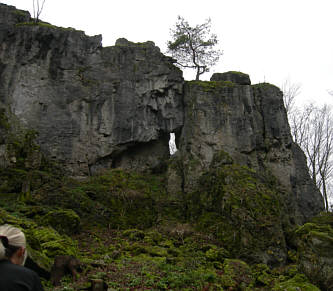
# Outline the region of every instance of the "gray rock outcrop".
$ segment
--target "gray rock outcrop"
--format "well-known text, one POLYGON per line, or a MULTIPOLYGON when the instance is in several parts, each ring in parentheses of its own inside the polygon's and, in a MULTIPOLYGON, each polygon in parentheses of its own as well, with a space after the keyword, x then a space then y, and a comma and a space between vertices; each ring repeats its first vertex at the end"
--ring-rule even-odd
MULTIPOLYGON (((305 156, 298 146, 292 140, 286 112, 283 104, 282 93, 277 87, 266 83, 254 85, 240 85, 229 81, 236 80, 241 75, 237 72, 234 79, 229 71, 227 81, 200 82, 196 81, 186 82, 184 91, 185 121, 179 143, 179 155, 183 165, 183 187, 185 192, 191 192, 196 188, 200 175, 211 167, 215 156, 221 152, 226 152, 236 163, 247 166, 259 172, 268 171, 275 176, 288 192, 292 193, 289 203, 297 222, 302 222, 307 217, 311 217, 321 211, 323 206, 321 195, 311 180, 307 171, 305 156)), ((176 183, 172 180, 173 188, 176 183)))
POLYGON ((35 129, 38 133, 38 143, 45 154, 63 164, 72 174, 79 175, 97 172, 99 168, 124 165, 128 168, 150 168, 159 167, 160 162, 169 157, 168 141, 170 132, 178 131, 183 123, 182 90, 183 79, 181 71, 173 65, 173 60, 161 54, 159 48, 151 42, 134 44, 124 39, 118 40, 115 46, 102 48, 101 43, 101 36, 88 37, 82 32, 71 29, 58 28, 46 23, 32 24, 29 14, 21 12, 12 7, 1 4, 0 15, 7 15, 0 18, 0 90, 1 104, 16 116, 27 127, 35 129))
POLYGON ((231 71, 223 73, 214 73, 211 78, 210 81, 228 81, 236 84, 243 85, 251 85, 251 83, 249 75, 241 72, 231 71))
POLYGON ((195 187, 201 174, 210 168, 216 156, 222 151, 228 153, 236 163, 247 166, 258 171, 270 171, 291 194, 290 202, 297 221, 301 222, 319 212, 323 206, 321 196, 308 175, 304 154, 292 140, 281 92, 277 87, 265 83, 252 86, 248 75, 238 72, 214 74, 211 82, 184 82, 181 71, 173 65, 174 60, 162 54, 153 42, 133 43, 120 38, 113 47, 101 47, 101 36, 88 37, 83 32, 53 26, 47 23, 33 23, 28 13, 0 3, 0 164, 4 167, 9 165, 11 158, 6 149, 2 123, 14 125, 14 118, 22 126, 38 132, 37 142, 44 154, 62 164, 74 176, 92 174, 109 167, 120 167, 138 170, 160 170, 169 156, 168 140, 171 132, 176 133, 180 169, 175 172, 169 168, 169 185, 170 194, 191 192, 195 187), (10 120, 2 120, 3 112, 10 120))

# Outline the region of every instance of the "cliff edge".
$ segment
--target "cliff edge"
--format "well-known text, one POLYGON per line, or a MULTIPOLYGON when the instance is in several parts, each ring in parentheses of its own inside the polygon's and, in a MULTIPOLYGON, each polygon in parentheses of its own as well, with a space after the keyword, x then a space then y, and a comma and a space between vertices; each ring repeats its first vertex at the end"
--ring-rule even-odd
MULTIPOLYGON (((87 37, 83 32, 68 28, 59 28, 43 22, 34 23, 27 12, 17 10, 13 7, 1 4, 0 9, 0 102, 2 112, 12 129, 21 127, 35 131, 36 141, 45 157, 62 165, 71 176, 85 176, 95 174, 105 169, 116 168, 130 169, 138 171, 164 171, 170 157, 168 143, 170 133, 175 133, 181 170, 173 171, 169 165, 169 194, 182 193, 186 195, 195 190, 202 175, 216 165, 214 158, 223 152, 229 155, 234 163, 246 166, 260 173, 264 172, 274 176, 289 194, 287 203, 296 222, 302 222, 320 212, 323 208, 321 196, 307 173, 305 157, 300 149, 292 140, 281 92, 277 87, 265 83, 252 86, 248 75, 238 72, 215 74, 210 82, 184 82, 181 71, 173 65, 174 60, 162 54, 153 42, 133 43, 120 38, 113 47, 101 47, 101 36, 87 37)), ((15 165, 15 159, 6 148, 6 130, 2 128, 1 163, 3 167, 15 165)))

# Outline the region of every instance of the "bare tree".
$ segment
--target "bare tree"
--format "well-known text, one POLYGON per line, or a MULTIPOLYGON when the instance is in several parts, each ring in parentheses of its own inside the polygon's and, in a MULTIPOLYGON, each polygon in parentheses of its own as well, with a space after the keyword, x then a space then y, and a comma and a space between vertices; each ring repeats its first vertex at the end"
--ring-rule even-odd
POLYGON ((302 148, 307 158, 309 172, 314 182, 320 190, 323 196, 325 203, 325 209, 328 211, 330 207, 329 202, 329 198, 332 194, 333 170, 333 117, 331 108, 326 104, 321 107, 318 107, 312 104, 308 104, 301 109, 297 108, 289 113, 289 120, 294 141, 302 148))
POLYGON ((282 84, 281 89, 283 93, 283 99, 284 103, 287 113, 290 113, 295 107, 295 101, 296 97, 300 94, 301 85, 297 83, 293 83, 289 80, 291 79, 288 79, 282 84))
POLYGON ((33 11, 34 21, 36 24, 39 20, 39 17, 41 14, 44 7, 45 1, 46 0, 33 0, 33 11))

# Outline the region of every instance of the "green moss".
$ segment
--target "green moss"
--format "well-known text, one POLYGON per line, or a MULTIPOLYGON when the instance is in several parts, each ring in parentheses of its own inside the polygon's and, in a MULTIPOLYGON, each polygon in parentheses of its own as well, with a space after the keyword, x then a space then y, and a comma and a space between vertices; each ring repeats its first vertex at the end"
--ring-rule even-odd
POLYGON ((231 73, 235 75, 237 75, 243 77, 248 77, 248 74, 242 73, 244 72, 236 71, 229 71, 225 73, 231 73))
POLYGON ((317 287, 311 284, 305 276, 301 274, 297 275, 291 279, 285 282, 279 283, 276 284, 272 290, 275 291, 300 291, 298 290, 305 291, 319 291, 321 290, 317 287))
POLYGON ((38 227, 26 230, 25 233, 30 246, 34 249, 39 251, 43 253, 49 257, 53 258, 57 255, 70 255, 77 256, 77 246, 75 242, 65 235, 59 235, 59 233, 53 229, 49 227, 38 227))
POLYGON ((69 235, 72 234, 76 233, 79 231, 80 223, 80 218, 73 210, 69 209, 63 209, 59 210, 54 210, 47 213, 47 214, 40 218, 40 220, 43 224, 52 226, 52 227, 60 233, 69 235))
POLYGON ((224 151, 220 151, 216 153, 215 153, 212 160, 211 165, 212 168, 215 168, 220 167, 224 165, 231 164, 233 164, 233 160, 231 156, 227 153, 224 151))
POLYGON ((149 255, 156 257, 167 257, 168 255, 168 250, 165 248, 158 246, 148 246, 150 247, 146 247, 146 250, 149 255))
POLYGON ((6 130, 6 131, 10 129, 10 124, 4 108, 0 108, 0 130, 1 128, 6 130))
POLYGON ((22 185, 25 180, 26 180, 27 176, 27 171, 21 169, 13 168, 9 168, 7 169, 0 169, 0 192, 5 193, 20 193, 22 189, 22 185))
POLYGON ((299 269, 307 275, 311 282, 317 285, 324 290, 331 288, 333 280, 333 267, 332 263, 333 251, 333 230, 330 224, 330 216, 321 215, 316 218, 313 218, 311 223, 307 223, 295 230, 296 241, 297 253, 297 262, 299 265, 299 269), (329 224, 325 224, 327 221, 329 224))
POLYGON ((262 83, 257 84, 253 85, 252 84, 252 88, 257 89, 267 90, 272 89, 276 90, 276 89, 280 90, 280 88, 274 85, 269 83, 264 82, 262 83))
POLYGON ((253 279, 250 267, 244 262, 240 260, 230 259, 226 259, 223 265, 223 274, 221 279, 223 288, 234 288, 237 290, 243 290, 247 287, 253 284, 253 279))
POLYGON ((169 244, 165 241, 163 241, 163 236, 157 231, 152 230, 154 231, 150 231, 146 233, 145 232, 144 241, 147 243, 149 243, 153 245, 155 244, 157 245, 166 246, 169 244))
POLYGON ((237 85, 232 82, 228 81, 187 81, 186 84, 191 87, 197 87, 201 88, 204 92, 210 92, 220 88, 232 88, 236 86, 237 85))
POLYGON ((133 241, 143 240, 145 237, 145 233, 143 231, 135 229, 128 229, 124 231, 123 232, 123 236, 128 238, 133 241))
POLYGON ((323 242, 326 242, 327 246, 333 247, 333 231, 328 232, 330 233, 325 232, 315 231, 311 231, 310 233, 309 231, 309 236, 311 236, 318 239, 319 240, 323 242))
POLYGON ((323 236, 327 238, 329 234, 333 234, 333 230, 330 225, 322 224, 311 223, 307 223, 302 226, 301 226, 295 231, 296 235, 301 236, 305 235, 309 235, 311 233, 320 233, 327 234, 323 236))
POLYGON ((312 218, 311 221, 313 223, 319 225, 330 225, 333 229, 333 213, 331 212, 323 212, 318 215, 312 218))
POLYGON ((213 235, 222 242, 224 246, 232 255, 241 256, 242 258, 256 262, 262 256, 269 256, 278 262, 282 259, 281 254, 286 253, 284 238, 281 223, 281 193, 267 185, 269 181, 259 177, 256 173, 246 167, 242 167, 234 164, 213 168, 202 176, 198 191, 190 194, 187 198, 188 204, 188 214, 194 221, 198 221, 197 226, 198 230, 208 232, 213 235))
POLYGON ((121 39, 121 40, 116 42, 116 46, 121 47, 136 47, 145 49, 156 46, 155 45, 155 43, 151 41, 141 42, 137 42, 137 43, 129 41, 125 39, 121 39))
POLYGON ((26 16, 29 14, 27 12, 22 10, 17 10, 17 9, 13 12, 15 15, 22 16, 26 16))
POLYGON ((224 259, 230 257, 230 255, 228 251, 223 248, 218 248, 217 246, 213 246, 205 252, 205 256, 208 260, 212 261, 216 261, 221 262, 223 263, 224 259))
POLYGON ((25 22, 17 23, 16 25, 17 27, 30 26, 36 26, 52 28, 57 28, 57 26, 52 25, 48 23, 37 21, 39 22, 25 22))
POLYGON ((30 219, 25 218, 24 216, 14 215, 10 214, 0 208, 0 224, 9 224, 20 228, 25 234, 27 241, 27 246, 30 257, 37 264, 41 267, 50 270, 53 260, 56 255, 77 255, 77 243, 65 235, 59 235, 59 233, 52 228, 48 227, 40 227, 37 223, 30 219))
POLYGON ((297 253, 296 251, 291 249, 291 250, 288 251, 288 258, 290 261, 295 263, 297 260, 297 253))
POLYGON ((33 21, 34 22, 21 22, 16 24, 16 27, 30 27, 28 26, 35 27, 44 27, 54 29, 58 29, 66 31, 75 31, 75 29, 70 27, 67 28, 61 27, 56 26, 46 22, 38 21, 37 22, 33 21))
POLYGON ((19 134, 13 134, 9 135, 7 145, 7 150, 12 157, 13 155, 16 159, 15 167, 23 169, 27 167, 26 161, 31 157, 34 152, 38 152, 41 148, 36 144, 35 140, 38 134, 36 130, 24 130, 19 134))

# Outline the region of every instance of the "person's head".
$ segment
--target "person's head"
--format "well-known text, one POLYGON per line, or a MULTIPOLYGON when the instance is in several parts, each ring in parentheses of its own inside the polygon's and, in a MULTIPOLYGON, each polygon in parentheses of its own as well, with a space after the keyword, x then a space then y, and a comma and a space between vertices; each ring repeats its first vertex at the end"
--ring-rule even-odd
POLYGON ((0 260, 6 259, 11 261, 12 263, 20 265, 24 265, 25 261, 27 257, 26 245, 26 241, 25 236, 21 230, 17 228, 10 225, 2 225, 0 228, 0 260))

